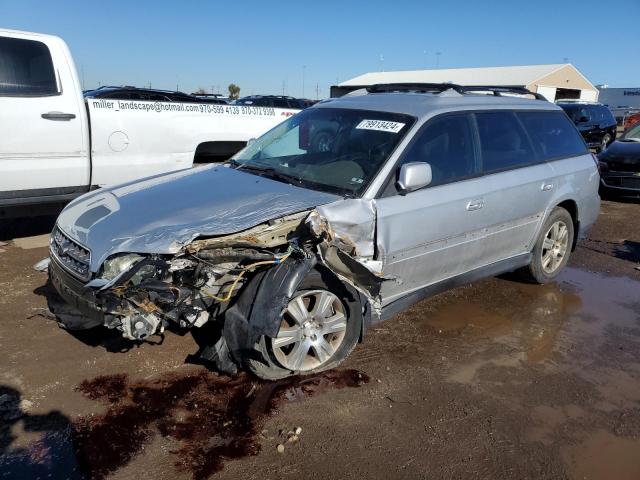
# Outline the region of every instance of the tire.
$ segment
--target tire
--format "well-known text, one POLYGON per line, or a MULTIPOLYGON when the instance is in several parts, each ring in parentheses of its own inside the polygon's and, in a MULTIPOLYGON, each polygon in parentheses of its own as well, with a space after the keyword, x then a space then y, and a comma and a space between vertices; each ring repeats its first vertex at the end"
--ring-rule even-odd
POLYGON ((545 222, 532 251, 532 259, 530 264, 521 271, 527 280, 540 284, 544 284, 554 280, 568 262, 574 237, 574 222, 568 211, 561 207, 555 207, 545 222))
POLYGON ((244 364, 254 375, 267 380, 277 380, 293 375, 308 375, 335 368, 349 355, 359 341, 362 325, 362 308, 357 300, 352 300, 346 289, 339 281, 331 279, 324 280, 318 271, 313 271, 303 281, 291 300, 283 316, 280 330, 277 338, 261 337, 254 347, 255 351, 246 356, 244 364), (325 315, 319 314, 313 318, 306 318, 307 327, 302 327, 297 319, 313 312, 315 305, 320 305, 322 298, 326 306, 325 315), (341 328, 340 315, 344 317, 344 329, 341 328), (301 362, 301 351, 306 353, 301 362), (330 322, 321 322, 331 318, 335 319, 330 322))

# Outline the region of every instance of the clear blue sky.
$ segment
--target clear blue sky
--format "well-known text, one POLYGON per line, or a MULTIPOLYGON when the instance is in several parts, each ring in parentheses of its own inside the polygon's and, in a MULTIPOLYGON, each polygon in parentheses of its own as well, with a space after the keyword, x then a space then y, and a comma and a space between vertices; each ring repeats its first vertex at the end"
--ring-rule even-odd
POLYGON ((68 42, 87 89, 102 84, 134 84, 191 91, 199 87, 225 90, 232 81, 241 86, 241 94, 282 93, 301 96, 304 77, 304 96, 315 98, 317 84, 322 98, 328 95, 328 86, 368 71, 435 68, 438 51, 440 67, 493 66, 573 62, 593 83, 606 83, 612 86, 640 86, 639 32, 640 28, 640 0, 618 1, 486 1, 482 2, 446 1, 341 1, 325 0, 312 2, 282 0, 262 1, 133 1, 0 0, 0 27, 58 34, 68 42))

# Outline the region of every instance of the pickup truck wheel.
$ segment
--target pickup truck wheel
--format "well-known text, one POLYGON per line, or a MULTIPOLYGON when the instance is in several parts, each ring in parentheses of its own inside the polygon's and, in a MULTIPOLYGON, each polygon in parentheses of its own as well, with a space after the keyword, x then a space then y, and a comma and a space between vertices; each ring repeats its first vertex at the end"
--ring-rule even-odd
POLYGON ((348 356, 358 342, 362 321, 361 308, 357 302, 349 300, 345 289, 337 281, 335 285, 326 285, 318 272, 312 272, 303 282, 289 302, 282 316, 280 330, 275 338, 261 337, 254 347, 264 361, 259 360, 252 354, 246 363, 250 371, 262 379, 275 380, 292 375, 306 375, 334 368, 348 356))
POLYGON ((568 262, 574 236, 574 227, 573 220, 568 211, 561 207, 556 207, 550 214, 542 228, 533 250, 531 263, 522 271, 528 279, 536 283, 543 284, 552 281, 561 271, 568 262))

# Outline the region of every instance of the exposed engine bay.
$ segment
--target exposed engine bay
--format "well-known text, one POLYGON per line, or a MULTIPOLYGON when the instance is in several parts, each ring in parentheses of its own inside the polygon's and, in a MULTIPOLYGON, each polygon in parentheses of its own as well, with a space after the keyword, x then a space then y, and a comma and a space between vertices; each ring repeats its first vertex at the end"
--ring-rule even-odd
POLYGON ((156 255, 120 254, 104 263, 101 279, 112 277, 112 281, 90 282, 86 285, 93 287, 95 306, 104 314, 104 326, 121 331, 124 338, 136 341, 148 341, 171 326, 183 329, 198 328, 211 321, 223 321, 223 336, 207 355, 222 371, 235 372, 239 357, 232 352, 246 350, 262 335, 275 337, 279 330, 283 310, 303 278, 314 268, 323 268, 347 286, 369 316, 376 311, 380 286, 383 278, 355 259, 358 248, 345 237, 336 234, 322 215, 315 210, 286 216, 235 234, 194 240, 174 255, 156 255), (251 283, 244 306, 235 300, 246 291, 251 283))

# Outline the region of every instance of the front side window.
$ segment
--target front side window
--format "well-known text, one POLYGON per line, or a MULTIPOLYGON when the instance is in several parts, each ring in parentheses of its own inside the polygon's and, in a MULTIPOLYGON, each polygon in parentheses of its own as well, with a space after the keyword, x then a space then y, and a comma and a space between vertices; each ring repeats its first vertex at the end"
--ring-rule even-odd
POLYGON ((509 111, 502 111, 498 112, 475 113, 480 141, 483 171, 487 173, 526 166, 538 162, 538 157, 533 149, 525 132, 519 123, 514 113, 509 111))
POLYGON ((231 164, 242 170, 307 188, 330 192, 348 196, 356 196, 363 192, 413 124, 414 118, 407 115, 373 111, 331 108, 314 108, 305 110, 282 123, 249 145, 232 158, 231 164))
POLYGON ((59 94, 51 56, 48 48, 43 42, 5 37, 0 37, 0 96, 42 96, 59 94))
POLYGON ((532 111, 530 112, 518 112, 517 115, 527 131, 535 146, 544 160, 560 157, 567 157, 579 155, 587 153, 587 148, 581 136, 575 127, 561 111, 532 111))
POLYGON ((432 180, 430 186, 440 185, 473 176, 479 172, 474 152, 472 128, 469 115, 463 114, 455 114, 438 117, 428 122, 416 136, 403 157, 400 165, 413 162, 425 162, 430 164, 432 172, 432 180))

